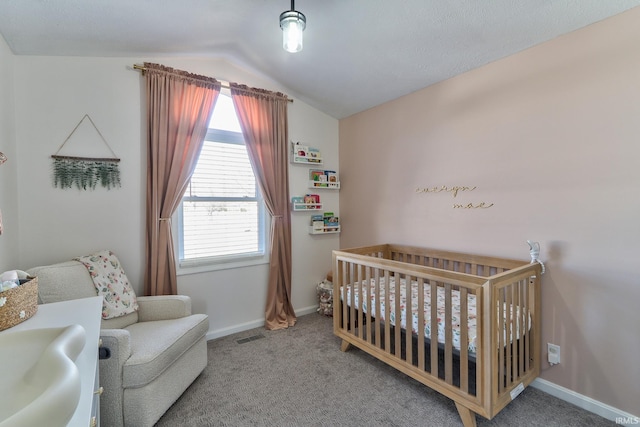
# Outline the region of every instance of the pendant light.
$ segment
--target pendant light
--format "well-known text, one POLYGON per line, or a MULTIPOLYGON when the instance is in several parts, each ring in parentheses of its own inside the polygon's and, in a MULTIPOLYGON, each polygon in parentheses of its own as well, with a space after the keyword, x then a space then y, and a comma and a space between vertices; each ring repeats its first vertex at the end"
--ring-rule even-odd
POLYGON ((304 14, 295 10, 294 0, 291 0, 291 9, 280 14, 280 26, 283 32, 283 48, 287 51, 293 53, 301 51, 303 47, 303 32, 306 27, 306 18, 304 14))

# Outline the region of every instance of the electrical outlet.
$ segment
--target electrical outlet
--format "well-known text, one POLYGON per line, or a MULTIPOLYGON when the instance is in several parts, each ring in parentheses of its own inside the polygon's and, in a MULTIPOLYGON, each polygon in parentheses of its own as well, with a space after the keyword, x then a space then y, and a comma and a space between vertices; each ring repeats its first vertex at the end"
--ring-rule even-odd
POLYGON ((560 363, 561 357, 561 352, 560 347, 561 346, 550 343, 548 343, 548 361, 550 365, 555 365, 560 363))

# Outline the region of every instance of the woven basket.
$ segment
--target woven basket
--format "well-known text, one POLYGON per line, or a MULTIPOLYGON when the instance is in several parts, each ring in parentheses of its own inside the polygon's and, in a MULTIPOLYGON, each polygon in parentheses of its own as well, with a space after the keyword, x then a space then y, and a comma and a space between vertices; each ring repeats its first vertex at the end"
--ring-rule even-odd
POLYGON ((0 331, 10 328, 32 317, 37 312, 38 282, 37 277, 35 277, 17 287, 0 293, 0 299, 6 298, 4 305, 0 306, 0 331))

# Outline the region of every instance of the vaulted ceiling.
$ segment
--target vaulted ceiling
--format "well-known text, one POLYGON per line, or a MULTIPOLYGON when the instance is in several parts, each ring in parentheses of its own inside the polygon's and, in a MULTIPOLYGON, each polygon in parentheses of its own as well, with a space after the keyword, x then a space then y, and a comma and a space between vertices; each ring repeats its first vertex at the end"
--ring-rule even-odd
POLYGON ((640 0, 340 0, 298 0, 294 6, 307 17, 303 51, 293 54, 283 51, 278 18, 281 12, 291 8, 289 0, 3 0, 0 4, 0 32, 15 55, 119 57, 143 58, 148 57, 185 56, 221 58, 272 80, 289 89, 289 94, 336 118, 343 118, 520 51, 640 5, 640 0))

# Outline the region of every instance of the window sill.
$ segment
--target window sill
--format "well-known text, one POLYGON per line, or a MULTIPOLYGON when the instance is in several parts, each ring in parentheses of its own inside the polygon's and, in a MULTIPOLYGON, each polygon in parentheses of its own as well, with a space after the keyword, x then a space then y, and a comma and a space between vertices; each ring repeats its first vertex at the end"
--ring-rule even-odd
POLYGON ((269 257, 266 255, 249 255, 242 257, 236 256, 225 259, 210 259, 190 260, 178 262, 177 270, 176 274, 179 276, 209 272, 221 270, 242 268, 265 264, 269 264, 269 257))

